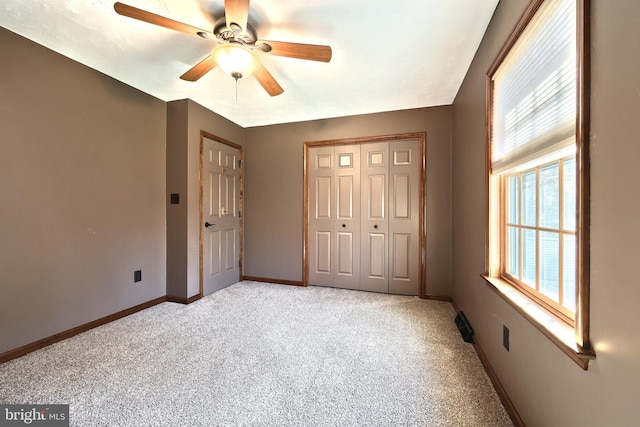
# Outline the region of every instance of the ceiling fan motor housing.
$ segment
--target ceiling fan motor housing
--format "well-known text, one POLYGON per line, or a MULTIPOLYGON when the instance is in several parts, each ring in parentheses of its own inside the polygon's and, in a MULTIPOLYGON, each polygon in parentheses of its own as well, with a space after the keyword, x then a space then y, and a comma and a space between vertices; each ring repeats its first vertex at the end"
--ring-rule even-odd
POLYGON ((234 23, 227 25, 226 18, 222 17, 216 21, 213 30, 213 32, 218 39, 224 42, 237 41, 249 45, 254 45, 257 40, 257 33, 254 27, 248 23, 244 29, 234 23))

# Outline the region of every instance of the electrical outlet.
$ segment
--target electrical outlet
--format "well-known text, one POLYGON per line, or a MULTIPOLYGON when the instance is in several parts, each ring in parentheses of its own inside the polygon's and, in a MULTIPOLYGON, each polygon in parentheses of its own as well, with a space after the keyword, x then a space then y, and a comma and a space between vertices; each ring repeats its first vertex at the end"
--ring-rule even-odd
POLYGON ((503 325, 503 345, 508 352, 509 350, 509 329, 505 326, 507 325, 503 325))
POLYGON ((140 270, 136 270, 134 273, 134 283, 142 281, 142 271, 140 270))

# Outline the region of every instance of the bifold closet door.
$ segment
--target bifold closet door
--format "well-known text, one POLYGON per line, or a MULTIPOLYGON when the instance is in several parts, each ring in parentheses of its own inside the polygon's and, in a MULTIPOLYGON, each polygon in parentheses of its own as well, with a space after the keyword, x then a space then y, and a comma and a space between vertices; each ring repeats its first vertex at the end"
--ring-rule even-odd
POLYGON ((388 208, 389 222, 388 234, 389 238, 389 293, 411 295, 419 295, 420 273, 420 237, 419 232, 420 210, 420 188, 422 164, 422 158, 419 140, 405 140, 390 144, 389 155, 389 204, 388 208))
POLYGON ((389 293, 388 242, 388 192, 389 146, 388 142, 362 144, 361 149, 361 231, 362 235, 361 246, 361 263, 360 290, 389 293))
POLYGON ((420 291, 420 241, 419 232, 420 210, 420 187, 422 164, 421 148, 418 139, 389 142, 361 144, 361 263, 360 290, 410 295, 418 295, 420 291))
POLYGON ((333 286, 334 281, 333 274, 332 250, 334 227, 334 219, 332 207, 334 172, 334 147, 317 147, 309 150, 309 163, 310 167, 308 183, 309 189, 309 280, 312 285, 333 286))
POLYGON ((331 146, 327 147, 315 147, 309 150, 310 161, 309 182, 309 282, 314 285, 331 286, 352 289, 359 289, 360 257, 360 181, 359 177, 360 153, 360 146, 331 146))
POLYGON ((334 258, 335 263, 334 280, 334 286, 351 289, 360 289, 360 202, 360 146, 352 145, 348 146, 335 146, 335 156, 337 163, 335 171, 335 190, 336 210, 334 258))

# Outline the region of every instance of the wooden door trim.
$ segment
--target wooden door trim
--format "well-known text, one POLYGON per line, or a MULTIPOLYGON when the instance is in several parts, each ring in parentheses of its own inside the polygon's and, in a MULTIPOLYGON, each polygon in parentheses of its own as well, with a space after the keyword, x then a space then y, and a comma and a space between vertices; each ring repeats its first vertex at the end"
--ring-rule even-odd
POLYGON ((303 241, 303 286, 309 286, 309 177, 310 165, 309 148, 325 146, 358 145, 377 142, 391 142, 416 138, 419 142, 421 159, 419 200, 419 256, 420 260, 419 269, 420 284, 419 289, 419 298, 426 298, 426 132, 411 133, 338 139, 333 140, 309 141, 304 143, 303 162, 303 241))
MULTIPOLYGON (((200 129, 199 165, 199 220, 198 224, 199 230, 199 297, 204 296, 203 279, 203 229, 202 225, 203 219, 203 213, 204 179, 203 175, 204 163, 204 139, 206 138, 239 150, 239 161, 242 162, 243 156, 243 147, 237 144, 200 129)), ((242 279, 243 233, 243 217, 240 215, 239 222, 239 275, 238 280, 242 279)), ((239 210, 243 213, 243 174, 242 167, 239 167, 239 183, 240 191, 239 210)))

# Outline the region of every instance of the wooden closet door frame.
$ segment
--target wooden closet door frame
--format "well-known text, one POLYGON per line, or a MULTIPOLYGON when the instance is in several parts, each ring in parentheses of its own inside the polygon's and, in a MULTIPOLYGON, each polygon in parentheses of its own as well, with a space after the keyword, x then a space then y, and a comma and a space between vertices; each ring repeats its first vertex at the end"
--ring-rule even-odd
POLYGON ((419 288, 419 298, 426 298, 426 199, 426 133, 422 132, 412 133, 340 139, 319 141, 309 141, 304 143, 304 152, 303 165, 304 169, 303 196, 303 269, 303 286, 309 286, 309 203, 309 179, 310 163, 309 149, 314 147, 327 146, 354 145, 376 142, 387 142, 391 143, 403 140, 414 139, 419 141, 421 166, 419 177, 420 181, 419 200, 419 251, 420 255, 419 274, 420 279, 419 288))

